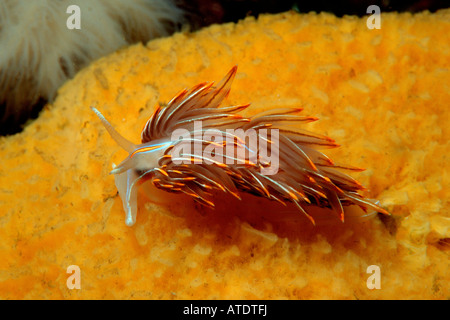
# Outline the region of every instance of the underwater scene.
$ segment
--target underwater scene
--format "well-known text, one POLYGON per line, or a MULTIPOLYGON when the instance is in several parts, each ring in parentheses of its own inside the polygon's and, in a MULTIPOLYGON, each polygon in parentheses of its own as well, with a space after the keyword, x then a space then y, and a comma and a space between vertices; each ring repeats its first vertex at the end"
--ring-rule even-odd
POLYGON ((450 171, 450 9, 438 1, 413 1, 406 7, 363 1, 342 1, 341 5, 317 7, 298 1, 271 1, 45 0, 0 0, 0 300, 88 300, 92 299, 211 300, 449 300, 450 296, 450 171))

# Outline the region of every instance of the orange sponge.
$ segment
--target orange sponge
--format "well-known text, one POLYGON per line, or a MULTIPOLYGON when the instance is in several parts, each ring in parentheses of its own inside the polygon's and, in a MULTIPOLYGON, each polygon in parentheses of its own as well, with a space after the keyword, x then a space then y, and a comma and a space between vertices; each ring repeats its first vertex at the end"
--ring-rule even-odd
POLYGON ((60 89, 58 97, 23 133, 0 139, 0 298, 95 299, 109 298, 186 299, 448 299, 450 234, 448 153, 449 147, 449 112, 450 10, 443 10, 433 14, 382 14, 381 29, 368 30, 365 18, 348 17, 338 18, 329 14, 298 14, 293 12, 249 18, 236 24, 215 25, 195 33, 183 33, 124 49, 95 62, 60 89), (393 214, 389 217, 345 222, 331 219, 316 227, 277 203, 250 196, 241 201, 218 194, 216 211, 201 207, 188 198, 155 190, 138 194, 139 215, 133 228, 125 225, 122 205, 109 170, 125 155, 109 136, 89 106, 99 108, 124 136, 137 144, 142 129, 157 104, 167 102, 181 89, 206 81, 219 80, 235 63, 240 66, 228 101, 232 104, 251 103, 248 114, 276 107, 304 107, 304 115, 317 116, 321 121, 306 125, 306 129, 329 136, 343 147, 325 152, 334 160, 368 169, 354 176, 369 189, 365 196, 376 199, 393 214), (80 289, 68 289, 67 267, 77 265, 80 269, 80 289), (381 285, 380 289, 370 287, 373 279, 381 285), (378 272, 369 271, 373 264, 378 272))

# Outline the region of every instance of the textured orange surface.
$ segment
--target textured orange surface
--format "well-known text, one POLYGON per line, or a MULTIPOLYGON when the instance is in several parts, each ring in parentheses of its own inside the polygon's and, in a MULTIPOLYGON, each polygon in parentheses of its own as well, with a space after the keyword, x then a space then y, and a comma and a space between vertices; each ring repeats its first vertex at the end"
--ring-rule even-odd
POLYGON ((105 298, 188 299, 218 298, 241 299, 445 299, 449 298, 449 245, 450 233, 448 152, 449 148, 450 10, 430 14, 383 14, 381 30, 368 30, 365 19, 351 17, 337 18, 328 14, 295 14, 263 15, 257 20, 249 18, 237 24, 213 26, 196 33, 184 33, 124 49, 94 63, 61 88, 57 100, 20 134, 0 139, 0 299, 101 299, 105 298), (366 196, 379 200, 392 214, 391 218, 341 222, 334 216, 315 228, 300 215, 266 200, 249 197, 240 202, 217 194, 218 208, 213 212, 182 196, 140 191, 137 224, 130 228, 125 225, 122 205, 109 170, 126 155, 111 139, 88 106, 94 106, 103 112, 123 135, 135 142, 139 141, 140 131, 158 102, 166 102, 181 89, 204 81, 219 80, 235 64, 240 65, 229 99, 230 103, 252 103, 248 114, 269 108, 303 106, 305 115, 319 116, 320 120, 305 127, 333 138, 343 147, 324 152, 338 162, 368 168, 364 172, 352 175, 369 189, 366 196), (81 289, 69 290, 66 285, 68 265, 79 265, 81 272, 81 289), (379 265, 381 272, 381 289, 367 289, 368 265, 379 265))

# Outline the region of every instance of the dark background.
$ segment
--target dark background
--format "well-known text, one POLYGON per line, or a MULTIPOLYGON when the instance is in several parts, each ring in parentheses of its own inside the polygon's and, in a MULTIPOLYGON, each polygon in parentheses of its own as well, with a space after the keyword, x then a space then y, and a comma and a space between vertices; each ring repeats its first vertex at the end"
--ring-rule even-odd
POLYGON ((378 5, 382 12, 410 12, 412 13, 427 10, 434 12, 439 9, 450 7, 450 1, 446 0, 412 0, 408 1, 392 0, 340 0, 336 1, 314 0, 304 1, 306 0, 181 0, 178 5, 190 12, 189 18, 190 22, 194 29, 206 26, 215 23, 235 22, 248 16, 257 16, 263 13, 278 13, 290 10, 294 10, 298 12, 305 13, 312 11, 319 12, 329 12, 341 17, 344 15, 354 15, 361 16, 366 15, 367 7, 371 5, 378 5))

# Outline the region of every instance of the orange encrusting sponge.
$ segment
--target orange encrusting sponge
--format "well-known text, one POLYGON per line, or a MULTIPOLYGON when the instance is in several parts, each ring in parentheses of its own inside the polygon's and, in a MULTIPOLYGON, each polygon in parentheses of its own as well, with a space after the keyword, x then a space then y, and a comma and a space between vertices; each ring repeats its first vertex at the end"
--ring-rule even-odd
POLYGON ((246 19, 236 24, 215 25, 195 33, 183 33, 123 49, 90 65, 60 89, 57 100, 20 134, 0 139, 0 299, 364 299, 449 299, 450 198, 448 173, 450 81, 450 9, 432 14, 381 14, 381 30, 367 29, 366 18, 347 17, 339 18, 329 14, 299 14, 292 12, 246 19), (138 144, 143 127, 157 104, 167 102, 180 90, 204 81, 218 80, 236 63, 239 67, 228 101, 232 104, 250 103, 249 114, 276 107, 304 107, 303 115, 318 116, 320 120, 304 128, 334 138, 342 147, 323 151, 336 162, 366 168, 363 173, 351 174, 368 189, 365 196, 378 200, 393 216, 342 222, 335 215, 314 227, 300 213, 264 199, 247 196, 241 201, 218 193, 216 211, 201 207, 188 197, 155 190, 139 193, 137 223, 131 228, 125 225, 122 205, 110 171, 125 155, 109 136, 89 106, 99 108, 123 136, 138 144), (78 265, 81 271, 81 289, 69 290, 66 285, 69 265, 78 265), (369 265, 380 266, 381 289, 368 289, 369 265))

